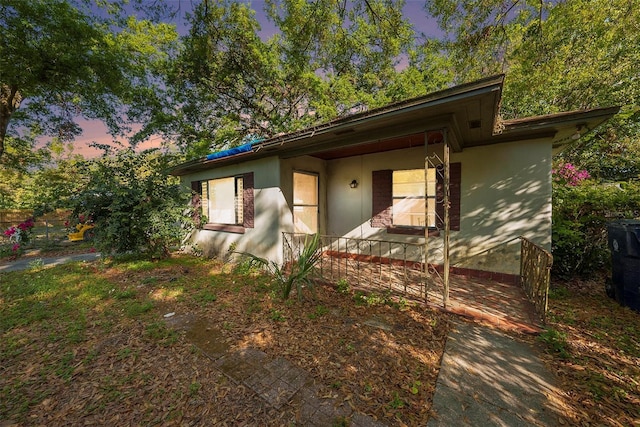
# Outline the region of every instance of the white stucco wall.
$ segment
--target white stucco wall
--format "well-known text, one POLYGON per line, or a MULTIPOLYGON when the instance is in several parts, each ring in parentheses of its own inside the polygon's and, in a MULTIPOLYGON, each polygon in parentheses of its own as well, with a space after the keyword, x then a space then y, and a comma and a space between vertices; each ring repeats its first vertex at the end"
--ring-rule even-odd
MULTIPOLYGON (((515 274, 519 272, 519 241, 507 242, 522 235, 549 249, 551 242, 551 143, 539 141, 522 141, 515 143, 508 143, 467 149, 459 153, 452 153, 451 162, 462 162, 461 197, 461 221, 460 230, 451 233, 451 261, 455 266, 483 270, 515 274)), ((424 241, 421 237, 389 234, 383 229, 370 227, 372 203, 371 173, 375 170, 424 168, 424 147, 406 149, 329 161, 327 167, 327 234, 342 235, 359 238, 419 242, 424 241), (355 178, 361 184, 355 189, 349 188, 348 183, 355 178)), ((442 263, 442 239, 430 237, 430 262, 442 263)), ((431 151, 439 147, 429 147, 431 151)))
POLYGON ((552 211, 551 166, 552 156, 550 143, 536 140, 467 149, 452 156, 452 161, 462 162, 461 203, 461 221, 460 232, 452 233, 453 261, 457 266, 515 274, 519 272, 520 247, 518 240, 511 241, 519 236, 523 236, 550 250, 551 246, 551 217, 552 211))
POLYGON ((246 228, 244 233, 235 233, 206 230, 198 230, 191 236, 191 243, 200 248, 206 257, 223 256, 228 252, 231 245, 236 244, 236 251, 249 253, 275 260, 280 261, 282 256, 282 237, 281 230, 284 224, 291 222, 291 214, 284 196, 280 188, 280 160, 276 156, 241 164, 227 166, 182 177, 183 184, 190 188, 190 182, 226 177, 250 172, 254 172, 254 228, 246 228))
MULTIPOLYGON (((357 238, 422 243, 425 238, 418 236, 388 234, 386 230, 369 226, 372 212, 372 172, 376 170, 424 168, 425 147, 414 148, 327 161, 307 156, 283 160, 274 157, 228 166, 183 177, 186 187, 192 181, 225 177, 254 171, 254 192, 255 228, 245 230, 244 234, 204 230, 195 233, 193 239, 208 257, 225 255, 231 244, 235 242, 237 251, 248 252, 282 262, 282 231, 293 232, 292 210, 292 176, 294 171, 314 172, 319 175, 320 191, 319 222, 321 234, 357 238), (354 189, 348 186, 354 178, 360 184, 354 189)), ((451 162, 462 162, 461 197, 461 218, 460 231, 451 232, 451 261, 453 266, 515 274, 519 272, 519 241, 510 241, 522 235, 549 249, 551 244, 551 143, 538 140, 471 148, 451 155, 451 162)), ((429 262, 442 263, 441 238, 430 238, 429 262)), ((441 150, 439 146, 430 146, 429 150, 441 150)))

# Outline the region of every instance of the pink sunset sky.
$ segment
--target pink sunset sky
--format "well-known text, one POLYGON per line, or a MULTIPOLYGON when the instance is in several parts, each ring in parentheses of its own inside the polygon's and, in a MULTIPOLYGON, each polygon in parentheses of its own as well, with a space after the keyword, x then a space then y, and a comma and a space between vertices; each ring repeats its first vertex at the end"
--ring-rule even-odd
MULTIPOLYGON (((95 157, 101 154, 101 151, 89 146, 92 142, 103 144, 109 144, 114 141, 108 133, 105 125, 100 121, 92 121, 79 119, 78 123, 84 131, 74 142, 74 152, 88 158, 95 157)), ((442 35, 434 19, 428 17, 423 8, 424 0, 407 0, 404 9, 404 14, 414 26, 417 32, 421 32, 432 37, 442 35)), ((180 35, 185 35, 188 31, 185 19, 186 14, 192 10, 195 0, 167 0, 166 3, 175 4, 175 9, 180 11, 173 22, 176 26, 180 35)), ((275 26, 268 20, 264 11, 265 2, 260 0, 245 2, 250 4, 256 12, 256 16, 262 27, 259 35, 266 40, 276 32, 275 26)), ((160 137, 152 137, 135 147, 138 151, 159 146, 160 137)), ((128 146, 127 140, 119 140, 123 145, 128 146)))

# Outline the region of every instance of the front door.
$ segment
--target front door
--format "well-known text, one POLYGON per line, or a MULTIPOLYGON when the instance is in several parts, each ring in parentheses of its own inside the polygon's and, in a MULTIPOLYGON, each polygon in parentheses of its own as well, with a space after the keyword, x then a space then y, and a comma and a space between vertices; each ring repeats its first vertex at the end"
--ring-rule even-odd
POLYGON ((293 172, 293 209, 294 231, 297 233, 314 234, 318 232, 318 225, 319 211, 318 207, 319 201, 319 182, 317 174, 306 172, 293 172))

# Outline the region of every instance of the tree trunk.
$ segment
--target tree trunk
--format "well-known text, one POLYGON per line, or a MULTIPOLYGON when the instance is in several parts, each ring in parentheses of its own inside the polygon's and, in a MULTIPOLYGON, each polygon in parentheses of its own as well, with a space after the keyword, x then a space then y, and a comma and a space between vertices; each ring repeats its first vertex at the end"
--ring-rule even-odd
POLYGON ((18 90, 17 86, 9 86, 5 84, 1 84, 0 89, 0 157, 1 159, 5 149, 4 143, 10 119, 12 114, 20 105, 22 98, 18 90))

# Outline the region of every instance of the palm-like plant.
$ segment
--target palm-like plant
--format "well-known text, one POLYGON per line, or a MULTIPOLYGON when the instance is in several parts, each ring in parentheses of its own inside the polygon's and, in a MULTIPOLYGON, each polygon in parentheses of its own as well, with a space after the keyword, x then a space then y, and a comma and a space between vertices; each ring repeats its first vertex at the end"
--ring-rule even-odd
POLYGON ((274 277, 280 294, 283 299, 288 299, 295 284, 298 299, 301 300, 304 287, 313 289, 312 273, 321 256, 320 245, 320 238, 319 234, 305 236, 304 246, 302 251, 296 259, 290 263, 280 266, 276 263, 249 253, 241 253, 241 255, 249 257, 252 264, 260 266, 267 269, 274 277))

